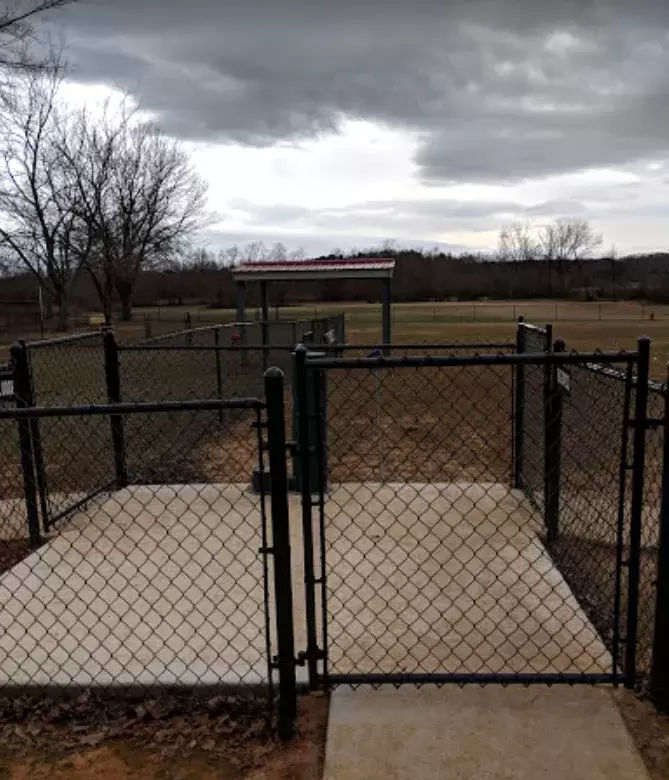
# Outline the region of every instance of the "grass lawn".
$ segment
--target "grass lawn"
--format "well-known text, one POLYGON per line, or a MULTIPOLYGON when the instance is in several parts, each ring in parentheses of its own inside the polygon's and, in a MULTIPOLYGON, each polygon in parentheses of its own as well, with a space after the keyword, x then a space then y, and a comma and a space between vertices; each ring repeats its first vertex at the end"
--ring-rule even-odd
MULTIPOLYGON (((538 324, 552 323, 555 337, 564 338, 569 349, 588 350, 596 349, 613 350, 634 347, 637 337, 647 334, 652 340, 652 377, 664 381, 669 360, 669 305, 643 304, 629 301, 596 303, 564 301, 532 300, 528 301, 509 301, 417 303, 396 303, 393 308, 392 336, 395 342, 490 341, 514 340, 516 318, 522 314, 526 320, 538 324)), ((381 308, 379 304, 343 303, 322 303, 311 305, 279 308, 280 319, 305 319, 345 311, 347 339, 352 343, 377 343, 381 337, 381 308)), ((188 311, 194 327, 209 322, 231 322, 234 318, 233 310, 183 306, 154 309, 137 309, 135 321, 131 323, 118 323, 116 327, 121 339, 140 338, 144 331, 144 317, 151 317, 153 333, 182 328, 188 311)), ((256 316, 257 310, 249 308, 249 316, 256 316)))

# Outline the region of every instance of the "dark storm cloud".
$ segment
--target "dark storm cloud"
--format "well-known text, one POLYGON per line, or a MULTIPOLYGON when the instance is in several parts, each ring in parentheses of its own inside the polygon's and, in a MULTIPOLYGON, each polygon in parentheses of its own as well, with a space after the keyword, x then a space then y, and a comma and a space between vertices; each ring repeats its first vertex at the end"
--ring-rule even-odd
POLYGON ((551 2, 496 0, 384 2, 343 0, 325 5, 308 0, 208 0, 94 0, 72 6, 57 19, 65 26, 76 79, 114 84, 136 95, 144 107, 157 113, 165 130, 191 139, 226 140, 261 146, 288 142, 334 130, 344 117, 371 119, 420 132, 417 162, 426 181, 505 181, 589 167, 619 165, 642 159, 662 159, 669 151, 669 2, 589 1, 551 2))

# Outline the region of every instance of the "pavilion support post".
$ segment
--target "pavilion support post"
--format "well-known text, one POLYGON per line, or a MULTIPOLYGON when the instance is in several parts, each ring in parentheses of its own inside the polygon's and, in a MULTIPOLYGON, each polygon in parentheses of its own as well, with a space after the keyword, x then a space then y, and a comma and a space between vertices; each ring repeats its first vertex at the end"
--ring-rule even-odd
MULTIPOLYGON (((382 286, 382 342, 385 346, 391 343, 391 282, 390 277, 383 279, 382 286)), ((388 349, 384 350, 385 354, 388 354, 388 349)))
POLYGON ((265 322, 269 320, 269 309, 268 286, 268 281, 262 281, 261 284, 262 310, 262 320, 265 322))
POLYGON ((245 307, 245 282, 236 282, 236 295, 237 309, 236 318, 238 323, 245 322, 246 318, 245 307))

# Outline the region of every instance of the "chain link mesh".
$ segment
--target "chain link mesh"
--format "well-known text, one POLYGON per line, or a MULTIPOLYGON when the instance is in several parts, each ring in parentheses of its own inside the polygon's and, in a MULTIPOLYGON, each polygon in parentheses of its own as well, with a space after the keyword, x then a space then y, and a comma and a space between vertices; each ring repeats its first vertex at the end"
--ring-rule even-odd
MULTIPOLYGON (((209 411, 195 410, 179 412, 180 432, 193 446, 176 448, 174 436, 158 420, 168 412, 127 415, 143 418, 143 437, 136 436, 127 454, 128 487, 103 493, 80 509, 69 513, 39 547, 0 575, 0 688, 23 686, 132 686, 140 689, 162 686, 268 682, 268 623, 264 560, 259 550, 268 546, 263 498, 248 489, 250 471, 258 461, 261 402, 249 402, 248 408, 218 410, 223 418, 217 427, 214 447, 211 438, 199 442, 188 430, 207 431, 209 411), (144 466, 147 451, 159 471, 148 476, 144 466)), ((95 435, 90 416, 75 416, 80 447, 95 435)), ((75 479, 87 480, 80 459, 67 464, 75 479)), ((99 418, 108 431, 110 419, 105 415, 99 418)))
MULTIPOLYGON (((110 432, 108 422, 99 418, 88 418, 85 422, 78 418, 65 417, 60 419, 53 418, 31 421, 36 442, 36 454, 43 521, 47 528, 74 507, 109 486, 113 475, 110 442, 110 432)), ((64 339, 42 342, 27 345, 32 394, 29 405, 48 406, 107 403, 107 392, 102 331, 64 339)))
MULTIPOLYGON (((517 460, 517 483, 524 491, 537 510, 541 512, 544 508, 544 466, 545 452, 544 429, 544 394, 545 372, 544 365, 528 364, 516 371, 517 383, 516 392, 520 394, 520 404, 521 418, 517 423, 519 427, 517 441, 520 451, 517 460)), ((522 351, 528 353, 543 353, 550 349, 548 331, 540 327, 519 323, 522 351)))
MULTIPOLYGON (((327 494, 324 505, 328 674, 342 674, 611 674, 610 652, 543 543, 543 518, 523 492, 510 487, 512 368, 501 365, 468 365, 443 367, 344 368, 327 371, 327 494)), ((538 404, 534 426, 543 428, 543 403, 538 404)))

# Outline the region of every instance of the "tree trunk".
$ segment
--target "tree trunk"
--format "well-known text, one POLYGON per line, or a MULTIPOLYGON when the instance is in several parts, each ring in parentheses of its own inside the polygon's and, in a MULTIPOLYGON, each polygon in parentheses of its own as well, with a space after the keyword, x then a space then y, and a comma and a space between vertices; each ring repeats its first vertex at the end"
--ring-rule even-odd
POLYGON ((57 314, 56 327, 58 331, 69 331, 69 303, 65 294, 63 292, 56 295, 57 314))
POLYGON ((121 305, 121 314, 120 319, 123 321, 130 321, 132 318, 132 300, 133 288, 131 284, 126 283, 116 284, 116 290, 119 296, 121 305))

